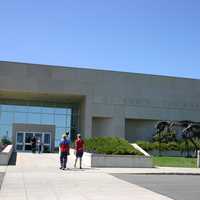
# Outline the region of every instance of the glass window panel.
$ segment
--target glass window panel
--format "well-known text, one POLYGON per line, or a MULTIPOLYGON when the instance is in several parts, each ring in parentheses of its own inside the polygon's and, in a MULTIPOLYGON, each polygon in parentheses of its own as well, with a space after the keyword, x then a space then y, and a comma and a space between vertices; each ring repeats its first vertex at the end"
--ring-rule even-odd
POLYGON ((17 143, 23 143, 24 137, 24 133, 17 133, 17 143))
POLYGON ((66 126, 69 128, 71 125, 71 117, 67 116, 67 122, 66 126))
POLYGON ((1 110, 4 111, 14 111, 15 107, 16 106, 10 105, 1 105, 1 110))
POLYGON ((31 140, 33 136, 33 133, 25 133, 25 143, 31 143, 31 140))
POLYGON ((41 143, 42 141, 42 133, 35 133, 35 135, 37 142, 39 139, 41 143))
POLYGON ((72 111, 72 109, 66 109, 66 113, 67 115, 71 115, 72 111))
POLYGON ((25 113, 18 113, 16 112, 14 116, 15 116, 14 119, 15 119, 14 122, 17 123, 27 123, 27 114, 25 113))
POLYGON ((28 106, 15 106, 15 112, 27 112, 28 110, 28 106))
POLYGON ((36 124, 40 124, 40 114, 32 113, 28 113, 28 123, 36 124))
POLYGON ((27 151, 31 151, 32 149, 31 145, 25 145, 25 150, 27 151))
POLYGON ((50 114, 41 114, 41 124, 47 124, 51 125, 54 124, 54 115, 50 114))
POLYGON ((50 134, 44 134, 44 144, 50 144, 50 134))
POLYGON ((50 151, 50 146, 48 145, 44 145, 43 153, 44 152, 45 153, 49 153, 50 151))
POLYGON ((66 115, 55 115, 55 125, 58 126, 62 127, 66 127, 66 115))
POLYGON ((23 150, 23 145, 16 145, 16 150, 21 151, 23 150))
POLYGON ((66 115, 66 110, 68 109, 62 108, 56 108, 55 110, 55 114, 62 114, 66 115))
POLYGON ((56 141, 60 141, 62 137, 62 135, 66 132, 70 132, 70 128, 66 128, 62 127, 64 128, 58 127, 56 129, 55 137, 56 141))
POLYGON ((41 107, 31 106, 28 107, 28 112, 33 113, 41 113, 41 107))
POLYGON ((53 114, 54 112, 54 108, 46 107, 42 107, 41 111, 43 112, 41 113, 48 113, 53 114))
POLYGON ((9 139, 10 137, 11 139, 12 131, 12 127, 8 125, 0 125, 0 135, 1 133, 2 137, 5 137, 9 139))
POLYGON ((13 122, 13 116, 14 116, 12 112, 1 112, 0 115, 0 123, 3 124, 12 124, 13 122))

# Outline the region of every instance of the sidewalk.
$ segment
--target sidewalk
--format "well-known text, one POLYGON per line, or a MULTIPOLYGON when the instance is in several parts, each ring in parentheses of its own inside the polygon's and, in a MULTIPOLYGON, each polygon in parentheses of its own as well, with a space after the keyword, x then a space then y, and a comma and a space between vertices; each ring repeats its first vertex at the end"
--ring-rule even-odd
MULTIPOLYGON (((81 170, 77 169, 73 169, 64 171, 58 169, 59 166, 57 154, 40 154, 42 155, 27 153, 18 153, 16 166, 7 166, 6 172, 0 193, 0 200, 39 200, 37 199, 45 200, 60 200, 64 199, 77 200, 131 200, 170 200, 170 198, 164 196, 138 186, 116 178, 113 176, 106 173, 115 172, 121 173, 122 169, 93 169, 89 168, 81 170)), ((73 165, 73 159, 70 155, 68 166, 71 168, 73 165)), ((124 169, 124 173, 131 172, 132 170, 124 169)))
POLYGON ((42 155, 27 153, 18 153, 16 165, 7 167, 1 166, 0 168, 0 172, 6 172, 0 193, 0 200, 30 200, 39 199, 43 200, 47 199, 52 200, 60 200, 64 199, 77 200, 110 200, 115 199, 126 200, 131 199, 150 200, 170 200, 170 198, 164 196, 143 188, 137 185, 126 182, 116 178, 109 174, 119 174, 123 173, 128 174, 181 174, 200 175, 200 169, 192 168, 172 168, 168 167, 152 168, 86 168, 88 167, 83 165, 84 169, 73 169, 73 163, 74 159, 72 154, 69 158, 68 167, 71 169, 65 171, 59 170, 58 154, 40 154, 42 155))

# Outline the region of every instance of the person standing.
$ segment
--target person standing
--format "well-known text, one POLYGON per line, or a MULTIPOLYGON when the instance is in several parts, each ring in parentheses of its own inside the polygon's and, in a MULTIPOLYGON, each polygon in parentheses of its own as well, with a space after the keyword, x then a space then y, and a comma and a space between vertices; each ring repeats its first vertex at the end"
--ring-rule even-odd
POLYGON ((35 153, 36 151, 36 137, 34 135, 31 139, 31 145, 32 153, 35 153))
POLYGON ((69 154, 70 144, 70 143, 69 139, 68 139, 66 134, 65 133, 62 137, 62 139, 59 145, 60 155, 60 169, 65 170, 66 168, 67 162, 67 158, 69 154))
POLYGON ((41 153, 42 143, 40 139, 41 138, 38 138, 37 143, 37 150, 39 154, 41 153))
POLYGON ((74 165, 74 168, 76 168, 76 164, 79 157, 80 160, 80 169, 82 169, 82 158, 84 150, 84 140, 82 139, 80 134, 77 134, 77 139, 75 141, 75 147, 76 157, 74 165))

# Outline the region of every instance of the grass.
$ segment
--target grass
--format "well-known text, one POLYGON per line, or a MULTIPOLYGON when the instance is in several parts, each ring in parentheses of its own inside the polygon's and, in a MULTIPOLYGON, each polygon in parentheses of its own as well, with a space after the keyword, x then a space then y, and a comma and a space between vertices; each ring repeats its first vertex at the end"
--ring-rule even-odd
POLYGON ((153 159, 154 166, 171 167, 184 167, 195 168, 196 166, 196 158, 192 158, 178 157, 167 157, 163 156, 157 157, 159 156, 154 156, 153 159))

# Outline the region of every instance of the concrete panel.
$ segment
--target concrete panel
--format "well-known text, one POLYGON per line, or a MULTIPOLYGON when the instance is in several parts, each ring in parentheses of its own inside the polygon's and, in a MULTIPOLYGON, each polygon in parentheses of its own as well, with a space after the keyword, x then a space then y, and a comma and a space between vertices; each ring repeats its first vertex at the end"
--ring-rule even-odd
POLYGON ((138 140, 148 140, 152 139, 152 135, 154 134, 155 130, 154 128, 155 124, 158 121, 150 120, 130 119, 126 119, 125 122, 125 138, 130 142, 134 142, 138 140))
POLYGON ((108 136, 112 136, 113 131, 112 130, 112 118, 95 117, 93 117, 92 122, 92 135, 93 137, 108 136))

